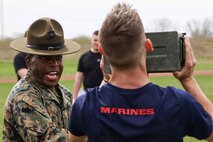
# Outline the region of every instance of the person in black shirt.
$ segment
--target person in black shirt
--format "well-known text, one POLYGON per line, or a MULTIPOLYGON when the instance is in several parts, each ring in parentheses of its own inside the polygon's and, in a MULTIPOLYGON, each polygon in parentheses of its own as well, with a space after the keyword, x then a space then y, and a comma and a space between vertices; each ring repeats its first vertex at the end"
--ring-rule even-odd
MULTIPOLYGON (((17 78, 17 80, 18 82, 21 78, 26 76, 28 70, 27 67, 25 60, 26 54, 21 52, 19 52, 14 56, 13 60, 13 64, 17 78)), ((24 37, 27 37, 27 30, 24 34, 24 37)))
POLYGON ((17 80, 19 80, 23 77, 26 76, 28 68, 27 70, 27 67, 25 61, 26 54, 24 53, 18 52, 20 53, 17 53, 14 57, 13 63, 15 71, 17 76, 17 80))
POLYGON ((98 30, 94 31, 92 36, 91 43, 92 45, 90 50, 83 54, 81 56, 79 60, 77 71, 75 77, 74 87, 73 92, 73 97, 74 101, 78 96, 80 90, 81 92, 81 86, 83 82, 84 91, 85 90, 88 88, 92 88, 100 85, 103 79, 103 75, 100 66, 101 55, 98 49, 99 42, 98 39, 98 30))

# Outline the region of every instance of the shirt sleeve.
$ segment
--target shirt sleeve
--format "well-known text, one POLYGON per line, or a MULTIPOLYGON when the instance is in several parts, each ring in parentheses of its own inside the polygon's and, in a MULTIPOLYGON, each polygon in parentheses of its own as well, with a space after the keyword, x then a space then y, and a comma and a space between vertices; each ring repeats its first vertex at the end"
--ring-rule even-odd
POLYGON ((84 136, 85 134, 84 128, 83 126, 82 111, 83 104, 84 102, 85 94, 80 96, 79 96, 74 103, 70 114, 71 114, 69 122, 69 129, 70 133, 71 133, 76 136, 84 136))
POLYGON ((198 103, 190 94, 186 93, 185 98, 184 100, 183 98, 182 108, 184 112, 184 117, 186 121, 183 122, 186 122, 186 134, 189 136, 196 137, 194 138, 201 139, 205 139, 209 137, 212 132, 213 126, 212 122, 212 118, 204 109, 201 104, 198 103))
POLYGON ((84 54, 80 57, 78 64, 78 66, 77 71, 82 72, 84 72, 83 60, 84 54))

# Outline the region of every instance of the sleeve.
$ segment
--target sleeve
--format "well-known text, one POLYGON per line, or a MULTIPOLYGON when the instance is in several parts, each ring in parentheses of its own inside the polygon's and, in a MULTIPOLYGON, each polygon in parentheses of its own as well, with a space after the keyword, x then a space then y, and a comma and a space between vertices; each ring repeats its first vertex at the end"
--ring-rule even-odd
POLYGON ((37 100, 31 96, 24 96, 26 97, 21 96, 17 96, 14 101, 13 104, 12 110, 13 114, 16 124, 16 128, 20 135, 24 141, 49 141, 53 142, 58 141, 67 141, 68 137, 68 134, 66 130, 62 128, 58 128, 51 118, 47 112, 46 108, 42 105, 42 102, 37 100))
POLYGON ((84 128, 83 125, 82 113, 82 109, 84 101, 85 94, 80 96, 79 96, 74 103, 70 114, 71 114, 69 122, 69 126, 68 127, 70 128, 68 128, 70 132, 71 133, 76 136, 84 136, 85 134, 84 128))
POLYGON ((80 58, 78 64, 78 66, 77 71, 82 72, 84 72, 84 68, 83 64, 84 60, 83 62, 85 54, 83 54, 80 58))
POLYGON ((182 104, 182 109, 184 112, 184 117, 186 121, 183 122, 186 122, 186 134, 189 136, 196 137, 194 138, 201 139, 205 139, 209 137, 212 132, 213 126, 212 122, 212 118, 204 109, 201 104, 198 103, 191 95, 186 92, 185 99, 183 99, 182 104))

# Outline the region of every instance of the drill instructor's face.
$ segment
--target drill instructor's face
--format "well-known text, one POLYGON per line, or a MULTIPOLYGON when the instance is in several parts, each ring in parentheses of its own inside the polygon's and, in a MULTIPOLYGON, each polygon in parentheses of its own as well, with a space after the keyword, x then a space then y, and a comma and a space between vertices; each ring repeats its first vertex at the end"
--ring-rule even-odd
POLYGON ((62 55, 50 56, 36 55, 32 55, 32 56, 29 61, 28 65, 31 70, 32 73, 31 74, 33 79, 37 82, 49 88, 51 88, 55 87, 58 83, 60 79, 61 75, 63 71, 63 64, 62 55))

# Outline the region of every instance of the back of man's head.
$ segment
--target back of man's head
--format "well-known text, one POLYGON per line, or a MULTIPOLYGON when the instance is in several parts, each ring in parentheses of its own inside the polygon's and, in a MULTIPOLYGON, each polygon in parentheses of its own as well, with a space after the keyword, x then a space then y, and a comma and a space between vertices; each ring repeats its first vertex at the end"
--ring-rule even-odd
POLYGON ((124 3, 120 4, 120 3, 115 6, 107 16, 101 27, 100 32, 100 42, 107 57, 112 66, 120 70, 129 68, 134 66, 138 63, 141 58, 141 55, 143 50, 143 46, 145 38, 144 30, 142 22, 137 11, 130 6, 130 5, 124 3))

